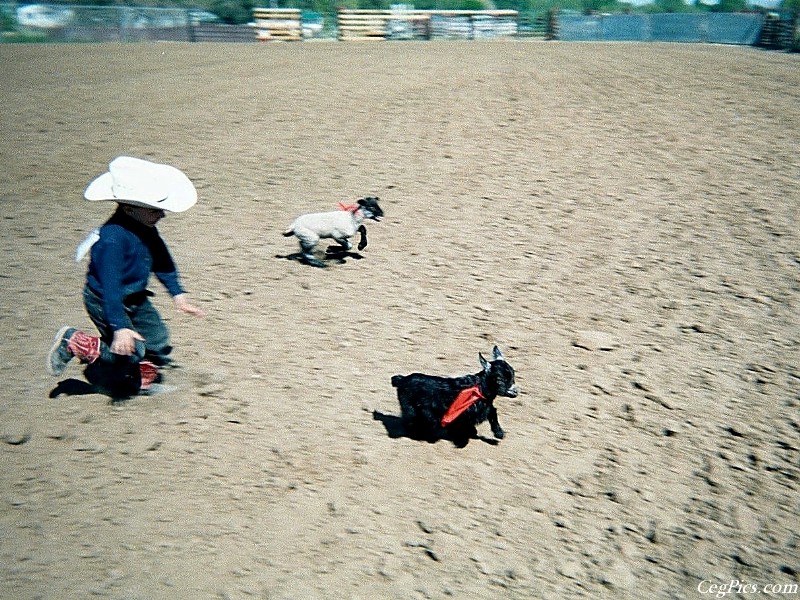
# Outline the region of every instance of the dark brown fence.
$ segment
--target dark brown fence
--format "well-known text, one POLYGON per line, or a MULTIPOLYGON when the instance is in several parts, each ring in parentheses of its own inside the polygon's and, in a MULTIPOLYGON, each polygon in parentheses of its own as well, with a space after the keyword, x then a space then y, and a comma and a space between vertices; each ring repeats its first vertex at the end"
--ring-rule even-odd
POLYGON ((201 42, 256 42, 256 35, 252 26, 248 25, 203 24, 198 24, 191 26, 190 41, 201 42))

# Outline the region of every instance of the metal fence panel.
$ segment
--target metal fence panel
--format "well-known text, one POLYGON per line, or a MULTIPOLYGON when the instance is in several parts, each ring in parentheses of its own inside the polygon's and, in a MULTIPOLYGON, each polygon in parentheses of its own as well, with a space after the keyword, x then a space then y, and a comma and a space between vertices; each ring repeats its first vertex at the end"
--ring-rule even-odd
POLYGON ((432 15, 430 21, 431 37, 438 39, 469 39, 472 34, 472 23, 468 16, 452 16, 432 15))
POLYGON ((197 15, 202 12, 191 9, 119 6, 50 5, 44 4, 17 6, 5 4, 13 7, 18 27, 23 32, 34 33, 53 41, 141 41, 150 40, 187 41, 191 39, 191 27, 198 22, 197 15))
POLYGON ((705 15, 701 15, 680 13, 670 13, 666 14, 657 14, 651 15, 651 38, 654 41, 669 42, 699 42, 703 40, 703 23, 705 15))
POLYGON ((517 35, 518 30, 516 18, 508 17, 486 15, 465 15, 461 16, 453 15, 440 15, 432 14, 430 20, 430 37, 434 39, 468 39, 491 38, 517 35))
POLYGON ((189 39, 189 24, 188 11, 181 9, 162 9, 142 7, 103 7, 81 6, 74 9, 75 18, 59 32, 59 39, 70 41, 94 40, 115 41, 138 41, 159 40, 184 41, 189 39))

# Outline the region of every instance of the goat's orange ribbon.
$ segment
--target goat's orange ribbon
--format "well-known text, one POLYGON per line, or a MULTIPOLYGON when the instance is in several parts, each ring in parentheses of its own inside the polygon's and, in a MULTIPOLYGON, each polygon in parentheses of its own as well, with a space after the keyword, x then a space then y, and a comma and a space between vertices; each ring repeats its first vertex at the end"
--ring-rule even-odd
POLYGON ((445 413, 441 420, 441 424, 443 427, 450 424, 471 406, 478 401, 484 399, 484 395, 481 393, 479 384, 461 391, 445 413))
POLYGON ((348 211, 349 212, 354 213, 358 211, 360 207, 358 204, 346 204, 342 202, 339 202, 338 205, 339 209, 344 211, 348 211))

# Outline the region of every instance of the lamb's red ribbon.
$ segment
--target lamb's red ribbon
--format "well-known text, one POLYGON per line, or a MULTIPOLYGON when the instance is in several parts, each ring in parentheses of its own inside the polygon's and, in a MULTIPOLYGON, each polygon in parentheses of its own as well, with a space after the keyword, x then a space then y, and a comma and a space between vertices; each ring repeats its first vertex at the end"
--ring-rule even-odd
POLYGON ((92 336, 82 331, 78 330, 73 333, 67 343, 67 349, 76 357, 83 362, 90 364, 94 363, 100 356, 101 352, 101 339, 96 336, 92 336))
POLYGON ((441 420, 441 424, 443 427, 450 424, 471 406, 478 401, 484 399, 484 395, 481 393, 479 384, 461 391, 445 413, 441 420))
POLYGON ((346 204, 342 202, 338 202, 338 207, 340 210, 347 211, 353 213, 357 212, 359 209, 361 207, 357 204, 346 204))

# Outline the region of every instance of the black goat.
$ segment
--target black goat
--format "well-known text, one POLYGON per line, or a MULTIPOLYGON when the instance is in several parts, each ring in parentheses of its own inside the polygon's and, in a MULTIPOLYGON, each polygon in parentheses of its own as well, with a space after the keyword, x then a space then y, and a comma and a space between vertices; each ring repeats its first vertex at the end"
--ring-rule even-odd
POLYGON ((433 441, 443 438, 450 438, 459 446, 464 447, 469 439, 477 435, 477 426, 488 419, 494 437, 501 440, 505 434, 498 421, 497 412, 493 402, 497 396, 516 397, 518 393, 514 370, 505 360, 500 350, 496 345, 493 349, 493 359, 490 363, 479 352, 479 358, 482 369, 480 373, 452 378, 415 373, 406 376, 396 375, 391 378, 391 383, 396 388, 404 425, 410 434, 417 438, 433 441))

